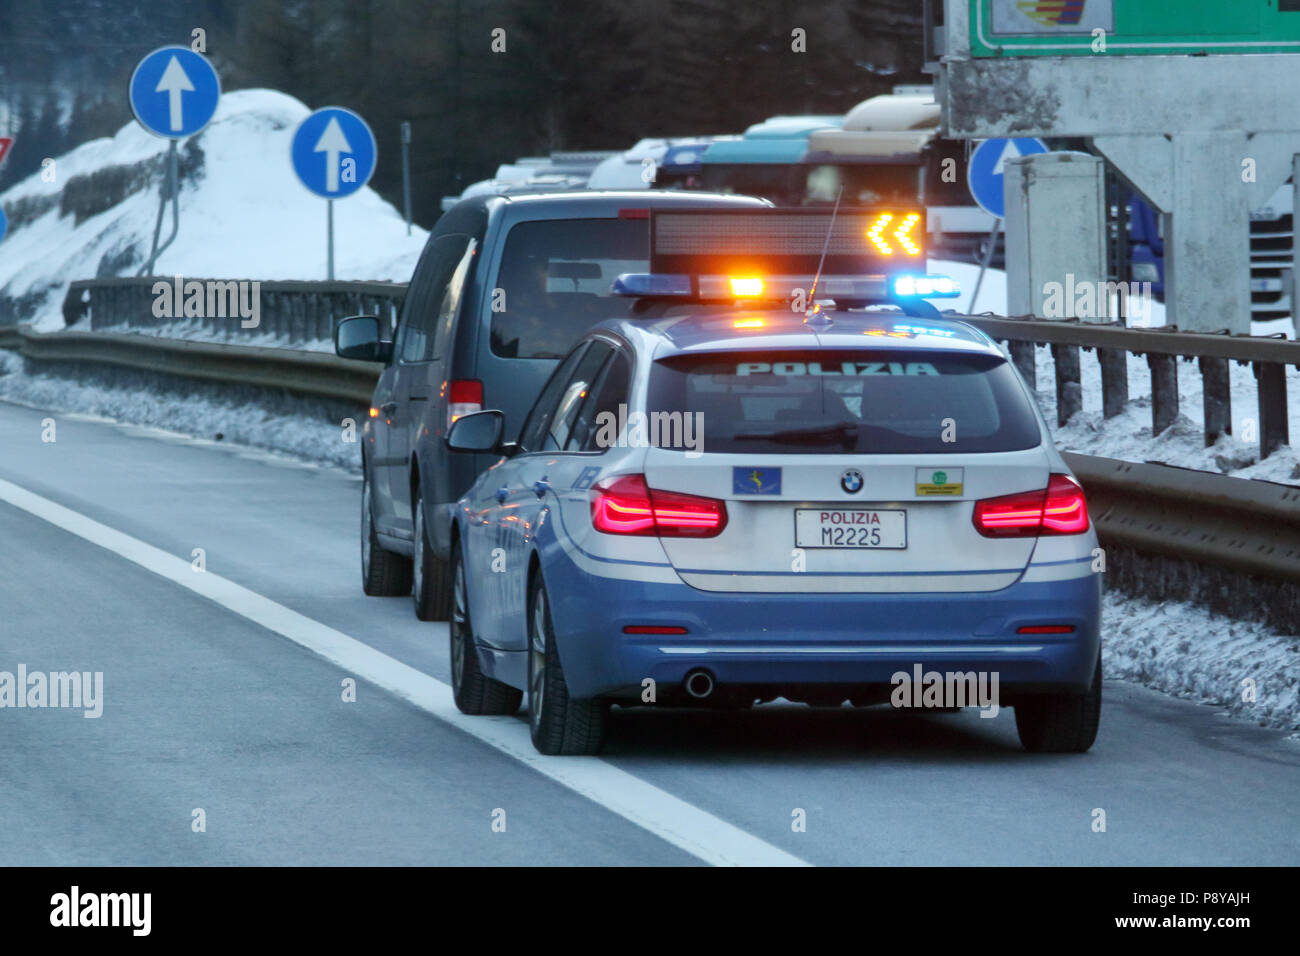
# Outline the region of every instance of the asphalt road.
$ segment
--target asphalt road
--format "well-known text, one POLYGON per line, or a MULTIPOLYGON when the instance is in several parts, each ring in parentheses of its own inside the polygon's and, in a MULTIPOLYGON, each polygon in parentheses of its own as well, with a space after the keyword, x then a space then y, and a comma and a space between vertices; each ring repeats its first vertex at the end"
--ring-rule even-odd
POLYGON ((542 758, 532 751, 524 718, 464 718, 450 704, 446 625, 417 622, 408 599, 368 599, 360 591, 356 537, 359 479, 251 450, 0 403, 0 670, 103 672, 103 716, 90 720, 74 709, 0 709, 0 864, 635 864, 755 863, 868 864, 1297 864, 1300 745, 1281 735, 1121 681, 1107 683, 1101 731, 1092 752, 1081 756, 1033 756, 1020 750, 1010 710, 995 719, 773 704, 740 714, 615 709, 610 740, 602 758, 542 758), (57 442, 41 442, 42 418, 57 421, 57 442), (1105 833, 1092 828, 1097 807, 1105 811, 1105 833), (194 549, 202 549, 206 572, 193 571, 194 549), (348 678, 356 679, 356 701, 343 700, 348 678), (801 809, 807 829, 791 827, 801 809))

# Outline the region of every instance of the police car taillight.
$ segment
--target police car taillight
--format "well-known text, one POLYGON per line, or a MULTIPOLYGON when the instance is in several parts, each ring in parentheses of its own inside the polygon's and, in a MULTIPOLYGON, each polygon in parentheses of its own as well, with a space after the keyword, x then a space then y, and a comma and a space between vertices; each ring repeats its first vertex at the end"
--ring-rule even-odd
POLYGON ((1068 535, 1085 533, 1090 527, 1085 498, 1081 487, 1067 475, 1053 474, 1046 489, 981 500, 975 503, 973 522, 977 532, 986 537, 1018 537, 1048 535, 1068 535))
POLYGON ((447 428, 450 429, 451 425, 459 418, 465 415, 483 410, 483 389, 482 382, 477 380, 456 380, 449 383, 447 409, 447 428))
POLYGON ((599 531, 609 534, 674 537, 714 537, 726 527, 727 517, 725 503, 721 500, 660 490, 649 489, 643 475, 624 475, 600 481, 591 491, 591 509, 593 526, 599 531))

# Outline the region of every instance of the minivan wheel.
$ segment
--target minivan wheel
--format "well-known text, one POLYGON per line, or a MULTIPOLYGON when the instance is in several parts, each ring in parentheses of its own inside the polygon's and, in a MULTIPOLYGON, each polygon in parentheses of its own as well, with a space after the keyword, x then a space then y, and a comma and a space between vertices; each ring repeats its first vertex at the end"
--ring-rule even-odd
POLYGON ((364 593, 371 596, 398 596, 410 593, 412 586, 412 561, 403 555, 384 549, 379 542, 373 526, 373 518, 370 481, 367 475, 363 480, 361 501, 360 536, 361 570, 364 593))
POLYGON ((1017 729, 1023 747, 1029 752, 1058 753, 1081 753, 1091 748, 1097 734, 1101 709, 1102 685, 1102 669, 1099 655, 1091 685, 1086 693, 1034 696, 1016 704, 1014 708, 1017 729))
POLYGON ((450 658, 454 699, 461 712, 472 715, 510 715, 518 711, 523 695, 521 691, 482 674, 474 645, 473 631, 470 617, 466 575, 459 544, 455 544, 451 555, 452 599, 449 627, 450 658))
POLYGON ((442 621, 448 619, 451 597, 448 585, 447 563, 435 556, 429 543, 426 511, 422 497, 418 493, 413 505, 414 522, 413 563, 413 587, 412 591, 416 616, 423 621, 442 621))
POLYGON ((597 699, 575 699, 570 696, 556 646, 546 589, 539 573, 530 589, 529 606, 528 692, 530 733, 535 748, 541 753, 551 755, 593 755, 600 751, 605 734, 609 704, 597 699))

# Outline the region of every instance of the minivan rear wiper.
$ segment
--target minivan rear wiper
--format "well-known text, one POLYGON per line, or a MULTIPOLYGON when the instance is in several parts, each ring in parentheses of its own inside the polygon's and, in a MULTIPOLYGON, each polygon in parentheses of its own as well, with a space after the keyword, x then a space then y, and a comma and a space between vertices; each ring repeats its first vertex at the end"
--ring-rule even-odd
POLYGON ((858 426, 854 423, 840 423, 812 428, 745 432, 735 434, 732 439, 737 441, 758 440, 767 440, 795 444, 842 444, 846 450, 851 450, 856 446, 858 437, 858 426))

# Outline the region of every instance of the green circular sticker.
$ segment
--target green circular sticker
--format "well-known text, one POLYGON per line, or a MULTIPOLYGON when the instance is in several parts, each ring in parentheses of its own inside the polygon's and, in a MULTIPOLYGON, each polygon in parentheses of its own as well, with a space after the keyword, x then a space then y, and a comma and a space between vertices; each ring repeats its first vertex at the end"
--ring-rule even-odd
POLYGON ((936 485, 943 485, 947 483, 947 476, 945 472, 941 471, 936 471, 932 476, 932 483, 936 485))

